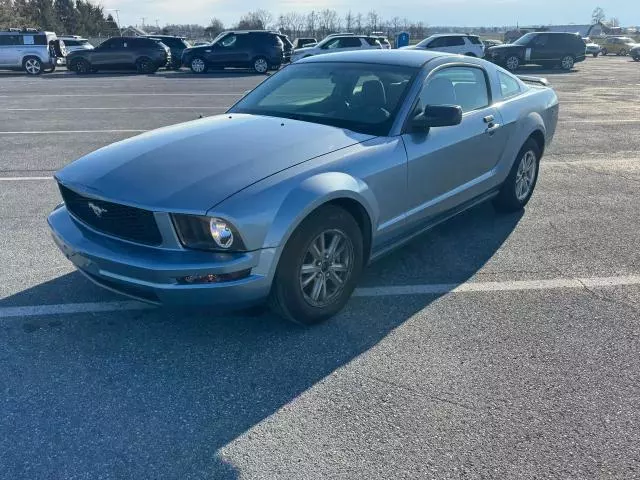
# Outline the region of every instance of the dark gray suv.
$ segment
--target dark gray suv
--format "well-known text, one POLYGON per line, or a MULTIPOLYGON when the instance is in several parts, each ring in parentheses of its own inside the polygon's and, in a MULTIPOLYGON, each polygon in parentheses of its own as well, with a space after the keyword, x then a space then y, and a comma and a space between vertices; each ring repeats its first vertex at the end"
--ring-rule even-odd
POLYGON ((104 41, 101 45, 92 50, 85 50, 72 52, 67 57, 67 64, 70 70, 75 71, 79 74, 85 74, 102 70, 135 70, 139 73, 155 73, 158 69, 167 65, 171 60, 171 51, 167 46, 156 40, 140 37, 114 37, 104 41))
POLYGON ((265 73, 270 69, 278 68, 285 60, 284 55, 284 45, 279 34, 267 31, 230 31, 222 34, 211 44, 185 49, 182 55, 182 64, 190 69, 195 73, 204 73, 209 69, 221 69, 229 67, 244 68, 250 68, 259 73, 265 73))

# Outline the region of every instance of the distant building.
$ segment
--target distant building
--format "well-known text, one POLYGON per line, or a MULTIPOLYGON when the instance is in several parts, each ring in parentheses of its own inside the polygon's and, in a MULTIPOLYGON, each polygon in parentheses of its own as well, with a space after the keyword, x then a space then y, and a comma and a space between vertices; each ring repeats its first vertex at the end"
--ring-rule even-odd
POLYGON ((132 37, 139 36, 143 36, 148 35, 148 32, 136 26, 130 26, 123 29, 122 30, 122 36, 132 37))

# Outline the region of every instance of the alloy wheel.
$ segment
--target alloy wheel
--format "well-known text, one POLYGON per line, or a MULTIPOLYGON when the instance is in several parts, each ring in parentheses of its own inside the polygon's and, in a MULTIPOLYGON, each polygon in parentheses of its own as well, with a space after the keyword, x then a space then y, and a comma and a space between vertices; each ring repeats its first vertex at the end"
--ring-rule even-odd
POLYGON ((268 64, 266 60, 262 58, 260 58, 254 61, 254 68, 256 72, 260 73, 264 73, 268 71, 268 64))
POLYGON ((299 281, 305 301, 310 305, 316 307, 324 307, 330 304, 340 296, 347 282, 352 274, 354 263, 354 248, 351 239, 341 230, 333 229, 324 231, 313 240, 304 256, 299 274, 299 281))
POLYGON ((41 71, 41 64, 39 60, 35 59, 28 59, 25 63, 25 69, 28 73, 32 75, 36 75, 40 73, 41 71))
POLYGON ((204 72, 205 68, 205 64, 203 60, 199 58, 197 58, 192 60, 191 65, 191 69, 196 73, 200 73, 204 72))
POLYGON ((511 71, 517 70, 519 66, 519 61, 518 57, 514 56, 507 58, 506 64, 507 68, 511 71))
POLYGON ((566 70, 570 70, 572 69, 574 65, 574 61, 572 57, 570 56, 566 56, 562 58, 561 64, 562 68, 566 70))
POLYGON ((523 156, 517 171, 515 185, 515 191, 516 197, 520 202, 527 198, 531 191, 534 183, 536 172, 536 155, 532 150, 528 150, 523 156))

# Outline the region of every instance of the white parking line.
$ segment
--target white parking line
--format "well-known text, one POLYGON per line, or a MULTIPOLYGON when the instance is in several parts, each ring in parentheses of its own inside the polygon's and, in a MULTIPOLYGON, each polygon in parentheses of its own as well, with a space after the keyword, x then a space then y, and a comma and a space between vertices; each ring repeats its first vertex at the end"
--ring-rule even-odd
POLYGON ((109 130, 70 130, 56 131, 52 130, 44 131, 0 131, 0 135, 21 135, 44 134, 72 134, 95 133, 143 133, 149 130, 135 129, 111 129, 109 130))
MULTIPOLYGON (((640 285, 640 275, 628 276, 578 278, 493 282, 472 282, 460 284, 437 284, 371 287, 357 289, 353 295, 357 297, 369 297, 423 295, 455 294, 475 292, 501 292, 514 291, 601 288, 624 286, 640 285)), ((102 302, 23 306, 17 307, 0 307, 0 319, 7 318, 43 316, 84 313, 93 313, 153 309, 157 307, 134 301, 121 301, 119 302, 102 302)))
POLYGON ((0 177, 0 181, 36 181, 51 180, 54 178, 51 176, 44 176, 40 177, 32 176, 30 177, 0 177))
MULTIPOLYGON (((195 106, 191 107, 187 106, 157 106, 153 107, 65 107, 63 108, 55 107, 55 111, 69 111, 84 110, 88 111, 119 110, 161 110, 226 110, 230 107, 216 106, 195 106)), ((2 110, 12 112, 21 112, 50 111, 52 108, 8 108, 2 110)))
POLYGON ((361 297, 369 297, 415 295, 455 293, 509 291, 563 289, 596 288, 630 285, 640 285, 640 275, 631 275, 633 276, 555 279, 496 282, 472 282, 461 284, 439 284, 396 286, 373 287, 357 289, 354 295, 361 297))
MULTIPOLYGON (((241 96, 245 94, 244 92, 220 93, 206 93, 203 92, 199 93, 125 93, 91 94, 49 94, 40 96, 39 99, 53 98, 58 97, 95 97, 99 98, 108 97, 135 96, 135 97, 144 96, 204 96, 208 97, 215 96, 241 96)), ((33 95, 0 95, 0 98, 33 98, 33 95)))

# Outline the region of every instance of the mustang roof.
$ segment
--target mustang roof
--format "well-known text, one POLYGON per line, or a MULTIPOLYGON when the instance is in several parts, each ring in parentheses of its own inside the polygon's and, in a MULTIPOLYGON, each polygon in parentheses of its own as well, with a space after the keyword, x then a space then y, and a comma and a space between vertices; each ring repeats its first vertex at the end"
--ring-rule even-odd
POLYGON ((415 67, 421 67, 426 63, 434 58, 452 56, 452 54, 440 52, 421 50, 404 49, 386 50, 377 49, 375 50, 359 50, 326 54, 308 57, 295 63, 315 63, 338 62, 369 63, 374 63, 415 67))

